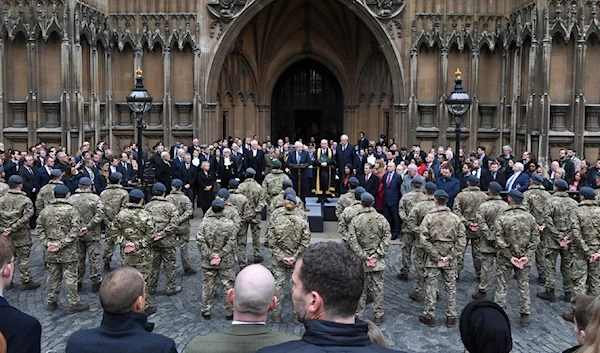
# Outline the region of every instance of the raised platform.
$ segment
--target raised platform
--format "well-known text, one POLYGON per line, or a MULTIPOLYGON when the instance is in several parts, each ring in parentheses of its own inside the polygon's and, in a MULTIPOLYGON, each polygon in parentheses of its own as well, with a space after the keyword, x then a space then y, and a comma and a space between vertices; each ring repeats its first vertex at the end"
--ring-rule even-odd
POLYGON ((337 223, 337 217, 335 213, 336 208, 339 198, 329 198, 330 203, 325 203, 323 204, 324 216, 324 221, 336 221, 337 223))
POLYGON ((323 233, 323 225, 324 219, 323 212, 323 208, 320 203, 317 203, 318 199, 313 197, 308 197, 305 201, 305 207, 310 210, 306 213, 308 217, 309 225, 311 232, 318 233, 323 233))

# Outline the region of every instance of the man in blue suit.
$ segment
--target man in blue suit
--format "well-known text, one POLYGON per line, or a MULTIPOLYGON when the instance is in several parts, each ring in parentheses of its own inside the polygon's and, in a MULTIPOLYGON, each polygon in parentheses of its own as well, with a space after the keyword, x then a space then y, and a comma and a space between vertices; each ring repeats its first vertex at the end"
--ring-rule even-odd
POLYGON ((3 291, 11 284, 14 272, 14 248, 9 238, 4 236, 0 236, 0 319, 0 331, 6 340, 7 346, 7 353, 19 353, 23 352, 32 353, 39 353, 41 350, 41 326, 38 320, 26 314, 11 306, 3 296, 3 291))
POLYGON ((523 164, 519 162, 514 164, 513 169, 514 174, 507 180, 506 185, 506 191, 510 191, 516 189, 521 192, 523 192, 528 189, 530 183, 530 179, 529 175, 523 172, 524 168, 523 164))
POLYGON ((302 143, 298 141, 294 145, 295 151, 289 152, 288 159, 287 163, 290 170, 290 177, 294 185, 294 188, 300 195, 301 200, 306 204, 305 199, 309 192, 310 188, 308 169, 307 168, 299 169, 293 167, 300 165, 308 166, 310 163, 308 151, 304 151, 304 147, 302 143), (298 173, 300 173, 301 190, 299 190, 298 185, 298 173))
POLYGON ((398 238, 400 230, 400 221, 398 209, 402 179, 396 172, 396 166, 393 161, 389 161, 387 165, 387 172, 384 176, 383 181, 384 190, 383 205, 383 215, 388 221, 390 225, 392 233, 392 239, 394 240, 398 238))
POLYGON ((339 143, 336 149, 336 154, 335 156, 338 169, 338 175, 342 181, 344 177, 344 169, 347 164, 351 164, 354 170, 358 169, 359 164, 359 160, 357 155, 355 153, 354 146, 348 143, 348 135, 342 135, 339 143))

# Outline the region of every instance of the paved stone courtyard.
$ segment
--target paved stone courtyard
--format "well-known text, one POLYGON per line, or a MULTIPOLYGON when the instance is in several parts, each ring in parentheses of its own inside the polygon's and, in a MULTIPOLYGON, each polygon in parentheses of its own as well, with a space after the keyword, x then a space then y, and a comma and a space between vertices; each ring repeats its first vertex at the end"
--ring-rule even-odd
MULTIPOLYGON (((422 309, 421 305, 407 298, 412 286, 413 273, 410 282, 401 282, 396 279, 399 267, 401 253, 399 244, 396 240, 391 246, 388 261, 389 267, 385 274, 385 321, 381 328, 388 343, 392 348, 412 352, 464 352, 458 328, 446 329, 444 313, 445 294, 442 289, 436 313, 437 327, 430 328, 417 322, 422 309)), ((174 339, 180 352, 193 337, 225 330, 230 323, 225 320, 222 303, 224 298, 222 293, 218 293, 211 321, 204 321, 200 313, 202 278, 200 273, 190 277, 181 277, 182 271, 179 265, 177 280, 184 288, 179 295, 169 297, 165 296, 164 275, 152 302, 158 304, 158 312, 149 319, 156 324, 154 332, 166 335, 174 339)), ((532 311, 532 324, 526 328, 521 328, 518 323, 519 319, 518 306, 516 300, 516 284, 512 281, 508 298, 508 315, 512 322, 513 352, 560 352, 576 344, 572 331, 572 325, 559 318, 562 312, 570 310, 570 305, 564 302, 548 303, 535 297, 535 293, 544 289, 536 282, 537 274, 533 269, 531 279, 532 311)), ((20 279, 17 273, 15 277, 16 288, 4 293, 9 303, 38 318, 43 324, 42 352, 64 352, 66 341, 70 334, 79 329, 97 327, 101 321, 102 311, 97 295, 92 293, 89 280, 85 281, 81 297, 83 302, 90 304, 90 311, 77 314, 66 314, 67 302, 63 289, 57 312, 49 313, 44 308, 44 300, 46 293, 45 283, 36 291, 20 292, 20 279)), ((467 255, 466 264, 457 287, 459 312, 471 299, 470 295, 477 287, 471 257, 467 255)), ((303 326, 293 324, 289 313, 280 324, 269 322, 271 329, 299 336, 303 334, 303 326)), ((33 248, 32 263, 34 279, 40 281, 45 279, 44 266, 42 261, 40 245, 36 242, 33 248)), ((325 233, 313 233, 313 241, 334 240, 338 239, 335 222, 325 222, 325 233)), ((195 242, 190 241, 190 255, 196 268, 200 271, 200 256, 195 242)), ((192 222, 190 234, 193 240, 201 217, 196 217, 192 222)), ((284 302, 284 313, 291 312, 291 300, 288 294, 284 302)), ((266 266, 270 266, 271 259, 269 250, 263 250, 266 266)), ((365 314, 370 318, 372 313, 370 305, 365 314)), ((118 266, 116 257, 111 265, 118 266)), ((563 294, 560 288, 556 294, 563 294)), ((250 246, 247 251, 251 257, 250 246)), ((266 226, 263 222, 263 233, 266 226)))

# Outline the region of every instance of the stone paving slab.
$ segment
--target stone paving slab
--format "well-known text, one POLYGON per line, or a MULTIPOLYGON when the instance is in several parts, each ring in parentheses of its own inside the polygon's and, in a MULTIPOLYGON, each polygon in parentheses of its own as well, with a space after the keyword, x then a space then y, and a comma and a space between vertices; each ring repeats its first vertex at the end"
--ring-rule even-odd
MULTIPOLYGON (((412 352, 442 352, 455 353, 464 352, 458 328, 448 329, 444 324, 445 293, 441 290, 436 312, 437 327, 430 328, 418 322, 418 316, 422 311, 422 305, 407 298, 412 286, 412 271, 409 282, 397 281, 396 276, 400 269, 401 250, 399 241, 392 241, 388 258, 389 267, 385 272, 385 321, 381 327, 387 342, 392 348, 412 352)), ((156 324, 154 332, 166 335, 174 339, 180 352, 193 337, 225 330, 229 324, 225 319, 223 308, 224 295, 220 292, 216 298, 212 320, 204 321, 201 315, 201 296, 202 280, 201 273, 184 278, 179 264, 176 281, 184 287, 179 295, 169 297, 165 295, 164 276, 161 275, 157 293, 152 299, 158 306, 158 312, 149 319, 156 324)), ((576 344, 571 325, 560 318, 561 313, 570 310, 570 304, 562 302, 547 303, 534 296, 544 288, 536 283, 537 273, 531 270, 532 322, 528 328, 520 328, 518 306, 516 300, 516 284, 513 280, 509 285, 507 312, 512 324, 513 352, 560 352, 576 344)), ((66 341, 70 334, 80 329, 97 327, 101 321, 102 311, 97 295, 91 292, 91 282, 86 279, 81 296, 83 302, 90 304, 90 311, 76 314, 66 314, 67 302, 63 287, 58 310, 51 314, 44 309, 44 299, 47 292, 45 283, 35 291, 20 292, 20 280, 17 273, 15 277, 16 288, 4 293, 9 303, 38 318, 43 325, 42 352, 64 352, 66 341)), ((466 256, 466 264, 457 286, 458 293, 457 306, 460 311, 471 299, 470 295, 477 287, 470 252, 466 256)), ((283 323, 278 324, 269 322, 271 329, 299 336, 303 334, 303 325, 293 325, 291 315, 291 302, 288 286, 284 303, 283 323)), ((31 263, 34 279, 38 281, 46 280, 39 242, 34 240, 31 263)), ((325 222, 325 233, 313 234, 313 241, 339 240, 334 222, 325 222)), ((191 260, 195 267, 200 270, 200 256, 195 242, 191 240, 189 249, 191 260)), ((192 222, 190 238, 194 239, 200 219, 197 215, 192 222)), ((271 265, 271 252, 263 248, 266 267, 271 265)), ((369 319, 372 314, 372 306, 368 306, 365 315, 369 319)), ((113 268, 119 265, 116 257, 112 264, 113 268)), ((559 280, 558 294, 562 294, 559 280)), ((248 256, 253 257, 248 246, 248 256)), ((263 234, 266 226, 263 222, 263 234)))

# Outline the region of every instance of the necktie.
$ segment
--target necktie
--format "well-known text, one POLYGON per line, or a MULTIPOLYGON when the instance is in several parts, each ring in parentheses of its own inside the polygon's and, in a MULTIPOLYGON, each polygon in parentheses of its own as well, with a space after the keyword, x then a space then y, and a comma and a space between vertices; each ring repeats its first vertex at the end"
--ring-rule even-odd
POLYGON ((298 153, 296 153, 297 157, 296 160, 297 158, 297 163, 300 163, 300 154, 298 153))
POLYGON ((512 188, 514 181, 517 177, 517 174, 513 174, 509 179, 509 181, 507 183, 507 191, 510 191, 512 188))
POLYGON ((122 163, 125 170, 127 170, 127 164, 126 163, 122 163))
POLYGON ((28 167, 27 169, 30 174, 33 175, 33 173, 32 169, 28 167))
POLYGON ((345 152, 346 146, 344 146, 346 145, 342 146, 342 151, 345 152))
POLYGON ((366 181, 368 181, 370 177, 370 174, 367 174, 365 182, 366 181))
POLYGON ((186 164, 186 170, 189 170, 189 164, 186 164))
POLYGON ((496 173, 494 173, 492 175, 494 181, 496 178, 496 173))
POLYGON ((393 176, 390 172, 388 175, 387 186, 389 187, 393 176))

